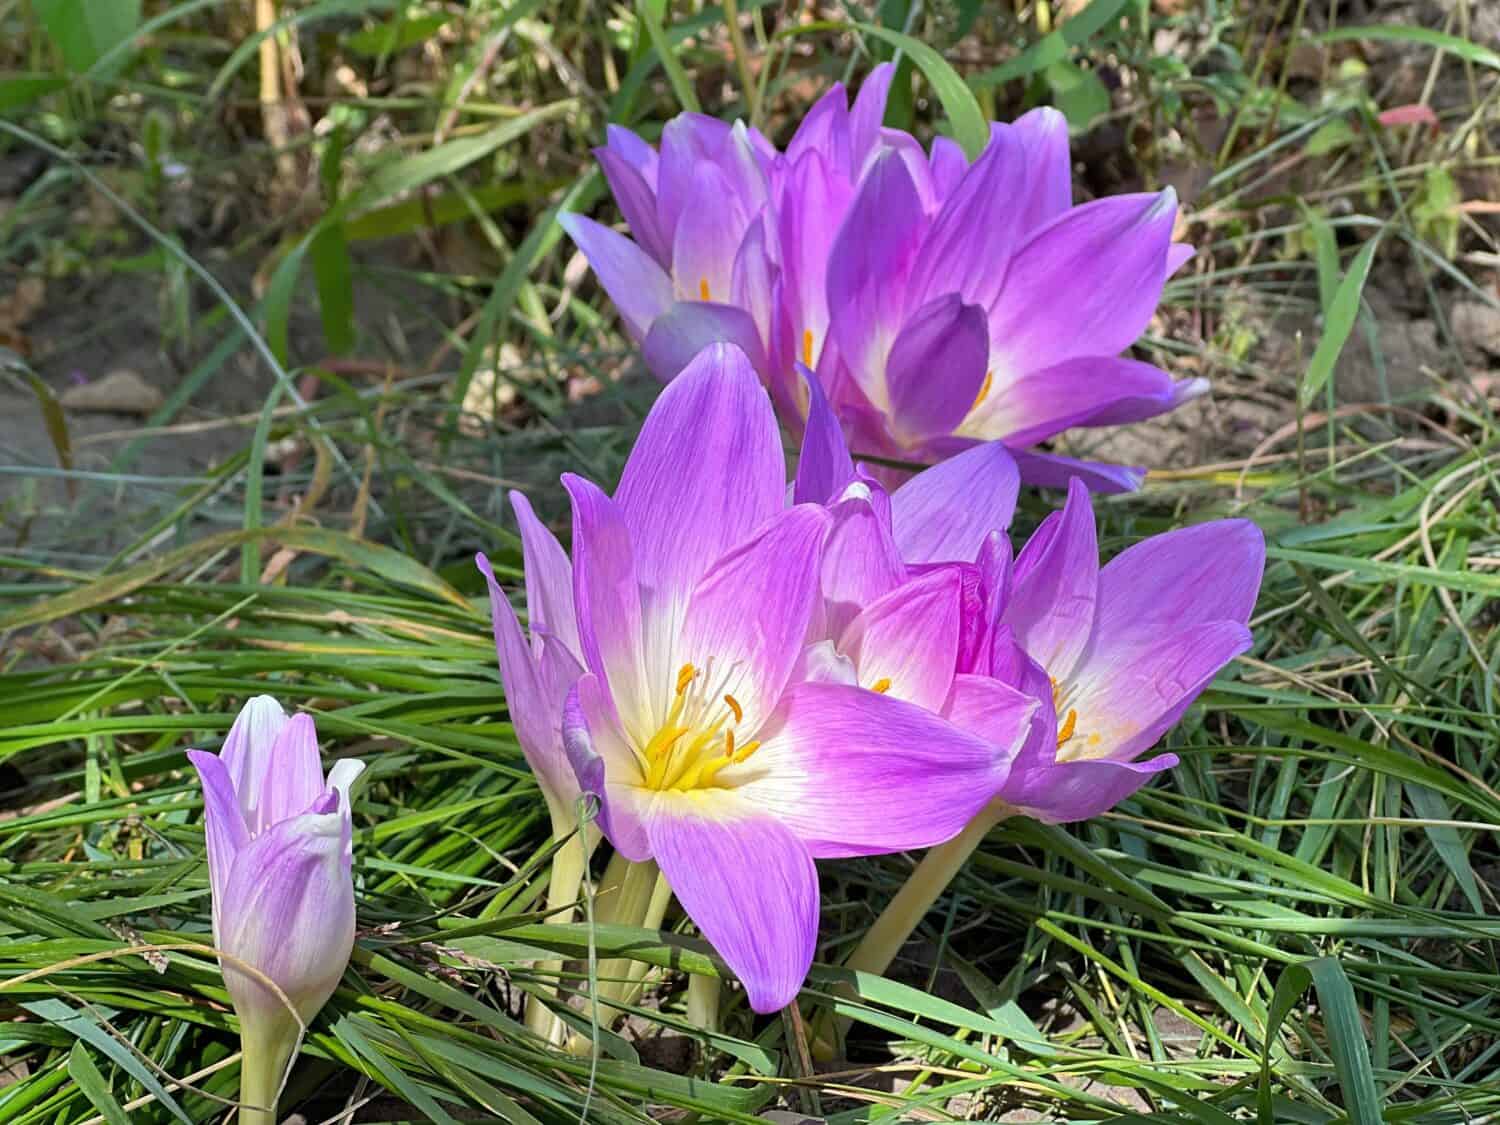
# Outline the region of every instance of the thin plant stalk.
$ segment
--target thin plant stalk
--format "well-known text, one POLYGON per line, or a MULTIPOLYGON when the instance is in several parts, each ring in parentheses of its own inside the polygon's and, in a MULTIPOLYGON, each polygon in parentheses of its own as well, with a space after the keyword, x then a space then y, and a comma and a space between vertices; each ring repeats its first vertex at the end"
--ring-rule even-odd
MULTIPOLYGON (((570 811, 564 816, 553 810, 553 838, 562 838, 562 842, 553 857, 547 893, 547 920, 564 925, 573 920, 584 876, 591 854, 599 839, 597 832, 591 832, 587 823, 576 823, 570 811)), ((529 1030, 554 1046, 562 1044, 565 1030, 550 1010, 540 994, 527 999, 526 1024, 529 1030)), ((564 962, 558 960, 538 963, 537 971, 540 976, 560 977, 564 962)), ((555 996, 557 986, 542 984, 546 996, 555 996)))
POLYGON ((686 1012, 689 1023, 708 1033, 718 1032, 722 982, 719 977, 694 974, 689 977, 686 1000, 686 1012))
MULTIPOLYGON (((972 820, 960 834, 944 844, 929 849, 916 868, 844 963, 847 969, 878 975, 885 972, 925 916, 995 825, 1011 814, 1010 808, 997 800, 972 820)), ((841 1017, 831 1030, 823 1020, 823 1031, 814 1039, 814 1054, 822 1058, 831 1057, 853 1021, 841 1017)), ((852 997, 852 990, 844 986, 840 989, 852 997)))
POLYGON ((241 1035, 242 1057, 240 1069, 240 1105, 237 1121, 243 1125, 275 1125, 278 1119, 276 1110, 288 1066, 300 1042, 300 1036, 260 1035, 247 1029, 241 1035))

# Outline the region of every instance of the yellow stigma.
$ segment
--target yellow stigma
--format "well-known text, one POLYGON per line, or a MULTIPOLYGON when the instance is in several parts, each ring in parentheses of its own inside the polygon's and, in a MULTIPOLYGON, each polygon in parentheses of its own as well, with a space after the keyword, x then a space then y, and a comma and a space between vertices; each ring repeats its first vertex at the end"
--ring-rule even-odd
POLYGON ((693 664, 683 664, 676 675, 673 700, 660 727, 638 754, 646 788, 684 791, 712 786, 720 769, 747 761, 760 745, 756 740, 737 745, 733 728, 744 719, 744 708, 733 695, 726 693, 721 697, 725 707, 715 710, 709 702, 713 696, 691 690, 701 673, 693 664))
POLYGON ((814 339, 813 332, 809 329, 805 329, 802 336, 802 359, 805 366, 811 368, 813 364, 813 349, 814 339))
POLYGON ((890 677, 882 677, 871 686, 870 690, 876 693, 883 694, 887 692, 892 685, 892 681, 890 677))
POLYGON ((1070 709, 1058 731, 1057 744, 1059 748, 1072 737, 1077 723, 1077 710, 1070 709))
POLYGON ((990 392, 993 384, 993 370, 988 370, 985 375, 983 382, 970 410, 976 409, 983 403, 990 392))
POLYGON ((711 300, 709 283, 707 277, 701 277, 699 284, 699 294, 702 301, 707 302, 711 300))

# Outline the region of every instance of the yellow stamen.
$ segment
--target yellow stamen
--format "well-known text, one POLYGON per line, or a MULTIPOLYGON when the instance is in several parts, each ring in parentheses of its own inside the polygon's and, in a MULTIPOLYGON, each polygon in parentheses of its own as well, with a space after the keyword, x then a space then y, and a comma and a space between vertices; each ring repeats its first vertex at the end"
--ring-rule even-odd
POLYGON ((890 677, 882 677, 875 682, 871 687, 872 692, 883 694, 887 692, 892 685, 892 681, 890 677))
POLYGON ((688 686, 696 677, 697 671, 691 663, 683 665, 679 670, 675 688, 676 695, 682 695, 686 690, 688 686))
POLYGON ((804 365, 811 368, 813 363, 813 349, 814 339, 813 332, 809 329, 805 329, 802 338, 802 357, 804 365))
POLYGON ((1058 732, 1057 745, 1060 747, 1072 737, 1077 721, 1077 711, 1070 708, 1065 719, 1058 732))
POLYGON ((1092 746, 1097 746, 1101 741, 1101 736, 1097 733, 1092 733, 1087 738, 1087 745, 1092 746))
POLYGON ((985 400, 992 388, 993 380, 993 371, 991 370, 986 372, 982 385, 971 408, 976 410, 985 400))
MULTIPOLYGON (((725 702, 734 714, 735 722, 737 723, 743 720, 743 708, 732 694, 725 694, 723 698, 725 702)), ((732 741, 732 733, 730 737, 732 741)))
POLYGON ((700 299, 706 303, 711 300, 710 289, 708 279, 705 277, 700 278, 699 289, 700 299))
POLYGON ((748 760, 761 745, 760 741, 756 740, 752 740, 738 749, 731 759, 734 764, 740 764, 748 760))

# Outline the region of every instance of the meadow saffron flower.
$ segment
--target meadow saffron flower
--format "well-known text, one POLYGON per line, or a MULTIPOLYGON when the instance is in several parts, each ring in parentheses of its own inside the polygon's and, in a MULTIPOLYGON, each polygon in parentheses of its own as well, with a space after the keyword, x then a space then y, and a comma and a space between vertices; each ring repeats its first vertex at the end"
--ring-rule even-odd
POLYGON ((928 710, 877 691, 803 676, 803 644, 820 598, 819 577, 831 516, 820 504, 787 503, 783 454, 772 409, 744 353, 721 344, 703 351, 663 393, 648 417, 613 498, 585 479, 564 476, 574 509, 573 556, 574 600, 586 672, 570 694, 563 721, 565 743, 583 789, 600 796, 602 829, 620 853, 633 862, 655 861, 681 904, 744 984, 755 1011, 774 1011, 794 998, 813 958, 819 915, 815 858, 889 852, 939 843, 962 829, 1005 776, 1033 704, 1012 692, 1012 723, 1003 741, 967 735, 928 710))
MULTIPOLYGON (((960 676, 986 677, 1028 692, 1041 706, 1025 749, 995 797, 1008 808, 1051 822, 1085 819, 1108 809, 1178 759, 1171 754, 1137 762, 1174 723, 1223 666, 1251 645, 1248 620, 1258 593, 1264 562, 1264 537, 1253 523, 1243 520, 1213 521, 1149 537, 1100 568, 1094 517, 1086 486, 1071 480, 1065 507, 1047 517, 1015 559, 1003 534, 1010 513, 1005 503, 975 503, 969 464, 986 455, 982 446, 914 477, 891 495, 855 471, 827 405, 815 392, 796 486, 809 496, 825 495, 835 519, 829 551, 838 552, 839 572, 825 568, 825 642, 849 664, 845 676, 863 684, 896 661, 916 671, 944 662, 960 676), (889 618, 875 646, 865 620, 894 602, 909 606, 906 618, 889 618), (972 503, 976 519, 966 524, 961 516, 972 503), (899 503, 907 492, 920 495, 920 502, 899 503), (1005 514, 986 526, 987 515, 1005 514)), ((889 689, 900 698, 917 691, 916 681, 892 675, 889 689)))
MULTIPOLYGON (((1264 537, 1248 520, 1214 521, 1148 538, 1101 567, 1088 489, 1079 478, 1070 481, 1066 507, 1045 519, 1016 559, 1002 532, 974 526, 907 556, 895 531, 894 503, 877 482, 858 478, 827 403, 814 392, 797 483, 809 495, 829 496, 844 571, 863 580, 836 586, 835 603, 855 592, 847 625, 831 609, 807 660, 823 681, 879 685, 887 694, 939 709, 955 726, 990 738, 1007 692, 1020 691, 1036 705, 1021 755, 962 833, 929 852, 847 961, 849 968, 881 973, 965 861, 999 819, 1019 813, 1052 823, 1084 819, 1104 812, 1178 760, 1171 754, 1139 760, 1179 718, 1224 665, 1251 645, 1247 623, 1258 592, 1264 560, 1264 537), (943 697, 940 667, 951 684, 943 697)), ((973 450, 914 478, 902 488, 923 487, 929 511, 962 511, 963 477, 949 470, 979 453, 973 450)), ((832 1050, 829 1034, 819 1037, 820 1054, 832 1050)))
POLYGON ((1060 486, 1076 476, 1098 491, 1137 488, 1141 469, 1074 461, 1034 448, 1068 429, 1126 424, 1168 411, 1208 389, 1203 379, 1177 381, 1151 365, 1121 355, 1144 331, 1167 279, 1192 253, 1170 240, 1178 211, 1174 193, 1120 195, 1073 207, 1066 121, 1053 109, 1034 110, 1011 124, 993 124, 988 145, 972 164, 954 142, 940 137, 927 152, 907 133, 880 127, 891 73, 884 65, 870 75, 851 110, 842 87, 835 87, 809 112, 783 154, 752 129, 685 114, 667 125, 659 154, 636 135, 614 126, 598 156, 636 241, 576 214, 562 218, 658 375, 669 380, 709 341, 733 341, 751 356, 790 430, 800 431, 810 405, 795 370, 798 362, 815 371, 853 447, 861 453, 904 462, 933 463, 986 440, 1001 440, 1014 450, 1025 481, 1060 486))
POLYGON ((990 673, 1017 684, 1043 704, 1026 749, 998 794, 1004 805, 1045 822, 1082 820, 1106 811, 1177 760, 1171 753, 1139 761, 1175 723, 1220 670, 1252 644, 1248 623, 1260 586, 1265 557, 1264 536, 1252 522, 1236 519, 1212 521, 1148 537, 1099 566, 1094 517, 1086 492, 1075 483, 1063 510, 1048 517, 1016 558, 1010 588, 991 647, 990 673))
POLYGON ((365 766, 355 759, 338 760, 324 779, 313 720, 306 713, 288 717, 274 699, 262 695, 249 701, 238 715, 220 752, 187 751, 203 785, 214 941, 222 955, 221 968, 242 1029, 242 1120, 271 1122, 284 1071, 304 1027, 332 994, 348 962, 354 939, 355 909, 351 870, 351 814, 348 791, 365 766), (267 978, 284 996, 267 986, 267 978))

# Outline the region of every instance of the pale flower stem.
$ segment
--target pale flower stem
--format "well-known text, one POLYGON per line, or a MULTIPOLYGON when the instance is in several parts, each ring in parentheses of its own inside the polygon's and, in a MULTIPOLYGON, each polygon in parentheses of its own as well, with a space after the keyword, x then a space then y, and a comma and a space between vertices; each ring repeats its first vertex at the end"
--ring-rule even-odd
POLYGON ((717 1033, 718 1027, 722 981, 718 977, 693 974, 689 977, 686 1001, 686 1012, 689 1023, 709 1033, 717 1033))
MULTIPOLYGON (((662 881, 656 863, 649 860, 642 863, 629 863, 622 879, 614 910, 608 915, 611 924, 657 928, 664 909, 652 917, 657 897, 657 884, 662 881)), ((619 1000, 630 987, 635 960, 628 958, 611 958, 600 962, 598 971, 600 999, 619 1000)), ((612 1011, 603 1014, 612 1017, 612 1011)))
MULTIPOLYGON (((547 922, 563 924, 573 921, 576 905, 589 857, 599 837, 587 824, 580 824, 575 831, 569 816, 566 821, 554 815, 554 839, 566 836, 553 858, 547 894, 547 922)), ((529 1030, 555 1046, 563 1041, 564 1028, 538 994, 528 998, 526 1009, 526 1024, 529 1030)), ((557 977, 561 973, 563 961, 539 962, 536 967, 539 976, 557 977)), ((556 996, 556 985, 542 983, 538 988, 544 996, 556 996)))
MULTIPOLYGON (((645 929, 660 930, 667 909, 671 902, 672 891, 664 875, 658 873, 645 914, 639 924, 645 929)), ((621 991, 621 999, 627 1003, 634 1003, 641 993, 644 979, 653 967, 644 961, 631 960, 628 967, 629 985, 621 991)))
POLYGON ((243 1029, 241 1038, 242 1054, 240 1069, 240 1105, 237 1121, 242 1125, 277 1125, 276 1108, 285 1074, 297 1042, 295 1032, 290 1036, 262 1036, 243 1029))
POLYGON ((620 902, 620 896, 626 874, 632 864, 621 852, 615 851, 609 860, 594 897, 593 919, 599 925, 613 924, 620 902))
MULTIPOLYGON (((653 859, 638 863, 626 861, 620 870, 613 859, 604 877, 607 884, 613 874, 616 880, 613 906, 602 908, 600 922, 658 930, 672 894, 653 859)), ((617 1013, 617 1004, 630 1002, 638 989, 646 967, 633 959, 617 957, 599 961, 596 977, 599 1003, 598 1017, 602 1026, 609 1026, 617 1013)), ((568 1040, 567 1049, 575 1054, 586 1055, 594 1048, 587 1034, 576 1033, 568 1040)))
MULTIPOLYGON (((1010 814, 1010 809, 998 801, 983 809, 954 839, 930 849, 845 962, 845 968, 877 975, 884 973, 925 916, 993 827, 1010 814)), ((834 1056, 852 1021, 846 1018, 839 1019, 833 1028, 825 1015, 813 1045, 814 1054, 823 1060, 834 1056)), ((855 997, 852 988, 841 985, 837 991, 850 998, 855 997)))

